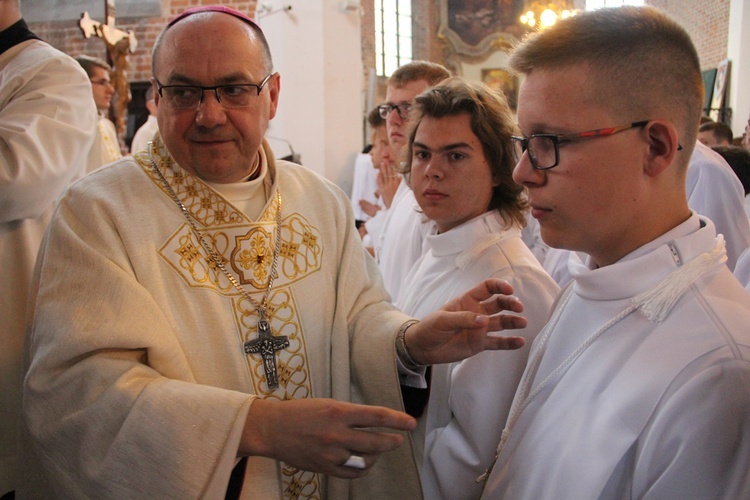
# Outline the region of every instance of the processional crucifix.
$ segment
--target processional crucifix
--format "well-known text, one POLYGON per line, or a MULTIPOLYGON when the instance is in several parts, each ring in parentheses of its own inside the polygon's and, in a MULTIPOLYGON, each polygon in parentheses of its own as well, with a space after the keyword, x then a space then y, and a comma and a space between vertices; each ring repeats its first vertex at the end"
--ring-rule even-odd
POLYGON ((138 42, 132 30, 126 32, 115 27, 116 13, 115 0, 105 0, 105 9, 106 25, 90 18, 88 11, 82 13, 79 25, 86 39, 96 36, 103 39, 106 43, 108 55, 108 62, 114 67, 113 82, 116 93, 115 98, 116 121, 118 133, 123 133, 125 129, 125 116, 128 105, 131 99, 130 89, 127 77, 128 62, 127 53, 132 53, 136 50, 138 42))

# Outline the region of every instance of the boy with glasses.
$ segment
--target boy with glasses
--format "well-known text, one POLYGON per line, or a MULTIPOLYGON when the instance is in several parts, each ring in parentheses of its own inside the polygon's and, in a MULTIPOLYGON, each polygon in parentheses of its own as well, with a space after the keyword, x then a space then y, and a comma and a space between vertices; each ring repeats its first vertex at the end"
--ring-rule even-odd
POLYGON ((750 382, 750 297, 725 265, 726 253, 722 236, 717 236, 712 222, 687 208, 685 176, 695 143, 704 95, 698 57, 687 32, 656 9, 626 7, 579 14, 529 38, 511 55, 511 66, 525 76, 519 92, 516 181, 528 188, 529 202, 546 244, 587 254, 586 262, 570 267, 574 282, 563 291, 545 329, 536 338, 498 447, 498 456, 479 479, 486 482, 483 498, 747 498, 750 493, 750 382))
MULTIPOLYGON (((424 225, 424 221, 413 193, 405 182, 401 182, 397 189, 390 208, 380 217, 384 217, 379 237, 373 241, 376 257, 382 274, 385 287, 394 301, 398 299, 400 289, 411 267, 421 254, 424 225)), ((425 61, 414 61, 400 67, 389 77, 386 94, 386 103, 379 106, 380 115, 386 120, 386 127, 392 151, 396 158, 397 167, 403 160, 402 150, 407 143, 409 120, 409 109, 415 97, 423 91, 451 75, 446 68, 438 64, 425 61)))
POLYGON ((91 83, 93 98, 99 113, 98 129, 101 152, 101 158, 99 163, 92 167, 97 167, 114 161, 122 157, 118 135, 115 125, 108 117, 112 99, 115 91, 111 81, 111 68, 105 61, 99 58, 86 55, 80 55, 75 58, 88 75, 91 83))

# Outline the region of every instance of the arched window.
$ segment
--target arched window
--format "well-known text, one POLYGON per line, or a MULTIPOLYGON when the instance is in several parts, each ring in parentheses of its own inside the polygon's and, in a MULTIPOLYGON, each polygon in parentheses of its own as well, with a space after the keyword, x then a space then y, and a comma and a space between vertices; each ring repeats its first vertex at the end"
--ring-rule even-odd
POLYGON ((411 0, 374 0, 375 10, 375 35, 376 71, 379 76, 388 76, 400 66, 412 61, 412 21, 411 0))

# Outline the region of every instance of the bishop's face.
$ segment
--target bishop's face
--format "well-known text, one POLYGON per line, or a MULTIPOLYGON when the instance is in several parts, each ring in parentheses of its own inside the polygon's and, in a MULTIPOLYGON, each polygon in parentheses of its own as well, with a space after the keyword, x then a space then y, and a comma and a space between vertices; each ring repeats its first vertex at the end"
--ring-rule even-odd
MULTIPOLYGON (((274 118, 277 108, 280 85, 279 75, 275 73, 248 107, 228 109, 218 102, 213 91, 204 91, 203 100, 195 109, 177 109, 169 105, 168 101, 159 95, 154 81, 159 130, 169 151, 181 167, 207 181, 221 183, 237 182, 253 172, 258 163, 260 147, 270 119, 274 118)), ((163 85, 188 85, 209 86, 250 83, 259 84, 268 73, 261 46, 250 27, 235 17, 219 12, 184 19, 172 27, 165 35, 158 57, 155 78, 163 85)))

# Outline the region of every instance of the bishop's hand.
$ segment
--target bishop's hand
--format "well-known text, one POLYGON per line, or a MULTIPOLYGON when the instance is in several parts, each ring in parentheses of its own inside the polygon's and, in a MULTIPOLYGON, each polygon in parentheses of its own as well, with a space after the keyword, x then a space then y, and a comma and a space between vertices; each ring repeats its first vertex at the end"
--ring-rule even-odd
POLYGON ((516 314, 501 314, 502 310, 520 314, 523 310, 523 304, 513 295, 513 287, 503 279, 486 280, 459 297, 449 302, 439 310, 427 316, 421 321, 408 328, 405 335, 405 342, 409 354, 415 362, 425 365, 458 361, 474 355, 485 350, 516 349, 524 346, 525 340, 521 337, 512 336, 508 337, 493 335, 487 333, 511 329, 525 328, 527 323, 526 319, 516 314))
POLYGON ((398 448, 404 442, 404 435, 383 430, 411 431, 416 427, 416 421, 405 413, 382 407, 362 405, 321 398, 313 398, 278 402, 256 398, 250 407, 239 448, 239 455, 259 455, 282 461, 296 468, 349 479, 363 477, 375 463, 381 454, 398 448), (352 455, 364 458, 363 469, 344 465, 352 455))

